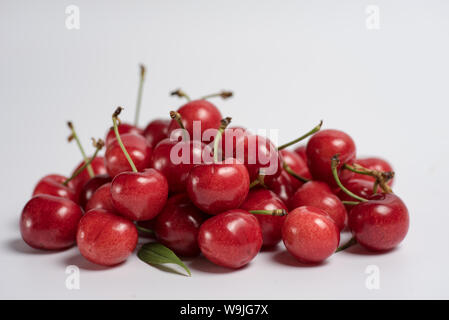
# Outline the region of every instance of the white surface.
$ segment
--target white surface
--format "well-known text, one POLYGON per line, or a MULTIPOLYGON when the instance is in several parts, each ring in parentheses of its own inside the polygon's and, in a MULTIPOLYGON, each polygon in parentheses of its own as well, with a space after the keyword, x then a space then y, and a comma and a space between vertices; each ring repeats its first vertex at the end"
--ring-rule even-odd
POLYGON ((159 299, 230 298, 301 299, 306 298, 448 298, 449 268, 447 192, 449 147, 448 113, 449 1, 219 1, 0 1, 0 18, 1 176, 0 191, 2 202, 0 229, 0 298, 155 298, 159 299), (149 70, 143 101, 142 121, 163 116, 182 102, 167 95, 170 90, 181 86, 195 97, 224 88, 235 90, 235 98, 227 102, 216 101, 224 114, 233 116, 234 122, 252 128, 280 128, 280 142, 286 141, 301 134, 323 119, 326 127, 342 128, 354 137, 360 154, 380 155, 392 162, 397 172, 395 190, 408 205, 411 216, 410 232, 400 248, 388 254, 374 255, 346 252, 335 255, 324 265, 316 267, 300 266, 282 250, 261 253, 250 265, 240 271, 228 271, 214 266, 201 258, 188 262, 194 276, 189 278, 161 271, 142 263, 134 256, 121 266, 105 270, 86 262, 74 248, 62 253, 42 253, 27 248, 20 239, 18 217, 36 181, 49 172, 68 174, 81 158, 75 146, 66 143, 66 120, 73 120, 86 144, 90 136, 102 136, 110 123, 111 112, 118 104, 127 107, 123 118, 133 120, 138 62, 144 62, 149 70), (65 29, 65 6, 77 4, 81 11, 81 30, 65 29), (69 291, 65 286, 65 267, 74 264, 81 269, 81 289, 69 291), (365 27, 366 5, 379 5, 381 30, 371 31, 365 27), (374 264, 380 267, 380 290, 367 290, 365 268, 374 264))

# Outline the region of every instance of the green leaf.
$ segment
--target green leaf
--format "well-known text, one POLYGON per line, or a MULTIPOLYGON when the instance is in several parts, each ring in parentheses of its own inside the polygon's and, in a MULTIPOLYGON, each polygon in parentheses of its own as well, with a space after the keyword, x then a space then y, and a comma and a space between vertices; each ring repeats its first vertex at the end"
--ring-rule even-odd
POLYGON ((173 251, 163 245, 159 243, 147 243, 141 247, 137 254, 140 259, 145 262, 149 264, 156 265, 166 264, 170 263, 179 265, 181 267, 187 272, 190 277, 191 273, 187 266, 179 259, 173 251))

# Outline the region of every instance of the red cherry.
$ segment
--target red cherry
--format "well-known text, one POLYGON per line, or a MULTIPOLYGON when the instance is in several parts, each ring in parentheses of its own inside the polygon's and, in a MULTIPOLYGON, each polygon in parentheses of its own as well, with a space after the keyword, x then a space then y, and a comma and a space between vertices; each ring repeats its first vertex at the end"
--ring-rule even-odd
POLYGON ((318 263, 323 261, 333 254, 337 248, 340 240, 340 234, 338 228, 330 217, 323 210, 309 206, 304 206, 295 209, 288 214, 282 229, 282 235, 284 243, 288 251, 299 261, 305 263, 318 263))
POLYGON ((118 213, 114 206, 112 201, 111 190, 111 182, 104 184, 97 189, 89 200, 86 205, 86 211, 89 211, 93 209, 102 209, 112 213, 118 213))
MULTIPOLYGON (((363 167, 367 169, 385 172, 392 172, 393 170, 392 166, 385 160, 384 160, 380 158, 372 157, 370 158, 361 158, 356 160, 355 162, 363 167)), ((353 178, 363 179, 371 181, 375 181, 375 178, 371 176, 356 173, 353 178)), ((388 185, 392 186, 393 184, 393 180, 395 179, 392 179, 388 181, 388 185)))
MULTIPOLYGON (((206 100, 195 100, 189 102, 177 110, 177 111, 181 116, 182 123, 189 134, 191 140, 200 140, 206 143, 213 141, 216 130, 220 127, 220 123, 222 116, 219 110, 213 104, 206 100), (200 137, 195 137, 193 133, 194 121, 200 121, 201 126, 200 137), (210 136, 203 139, 203 133, 208 129, 215 129, 215 132, 211 132, 210 136)), ((180 128, 180 127, 176 120, 172 120, 168 128, 169 138, 173 131, 180 128)))
MULTIPOLYGON (((143 136, 143 131, 135 126, 130 124, 124 123, 122 123, 118 125, 118 130, 120 135, 131 134, 137 135, 139 136, 143 136)), ((106 146, 110 146, 108 145, 113 142, 116 138, 113 128, 111 128, 108 132, 105 140, 106 146)))
MULTIPOLYGON (((88 172, 87 167, 77 176, 72 179, 71 183, 74 187, 76 194, 77 198, 77 202, 78 202, 82 189, 84 186, 91 178, 88 172)), ((90 164, 93 170, 94 175, 102 175, 107 173, 105 166, 105 159, 102 157, 96 157, 90 164)), ((86 163, 83 160, 73 171, 72 175, 86 163)))
POLYGON ((277 176, 264 176, 264 182, 265 186, 275 193, 287 206, 290 209, 294 209, 290 204, 291 199, 297 189, 292 181, 294 178, 289 175, 285 170, 282 170, 280 175, 276 177, 277 176))
MULTIPOLYGON (((248 211, 255 210, 268 210, 283 209, 287 212, 287 207, 279 197, 271 191, 261 188, 256 189, 251 189, 241 208, 248 211)), ((263 239, 263 245, 267 247, 276 245, 282 238, 281 230, 286 216, 274 216, 258 214, 254 214, 259 222, 261 228, 263 239)))
POLYGON ((307 145, 301 145, 303 146, 300 146, 295 149, 294 150, 295 153, 301 157, 306 164, 307 164, 306 146, 307 145))
POLYGON ((258 178, 258 176, 261 170, 263 169, 265 175, 273 175, 277 176, 280 174, 282 167, 281 162, 281 158, 274 144, 268 139, 261 136, 244 134, 236 139, 236 146, 234 152, 234 158, 238 159, 240 162, 244 163, 248 170, 251 182, 258 178))
POLYGON ((259 252, 262 245, 262 234, 258 220, 251 214, 244 210, 236 209, 222 213, 207 220, 201 225, 198 237, 198 241, 201 251, 208 260, 218 265, 229 268, 239 268, 249 263, 259 252))
POLYGON ((203 150, 207 147, 203 142, 191 140, 189 141, 172 141, 168 138, 160 142, 153 151, 150 166, 161 172, 167 179, 169 186, 171 192, 186 192, 186 181, 189 173, 193 166, 202 163, 202 158, 203 150), (172 159, 172 150, 176 154, 176 158, 177 159, 172 159), (182 162, 178 164, 175 160, 182 162))
MULTIPOLYGON (((353 178, 345 182, 344 186, 350 191, 358 196, 363 198, 367 198, 373 195, 374 185, 374 181, 370 181, 365 179, 353 178)), ((350 196, 342 190, 340 188, 337 196, 343 201, 355 201, 353 197, 350 196)), ((354 206, 352 205, 345 205, 348 211, 354 206)), ((378 193, 382 192, 381 188, 378 186, 378 193)))
MULTIPOLYGON (((298 155, 294 152, 290 151, 286 149, 282 149, 284 150, 279 151, 282 158, 284 164, 288 165, 289 169, 296 173, 298 175, 309 180, 313 178, 307 166, 307 163, 298 155)), ((303 183, 297 179, 292 177, 291 181, 293 185, 296 189, 303 185, 303 183)))
POLYGON ((55 196, 75 201, 77 200, 76 194, 71 183, 67 186, 62 184, 68 179, 63 176, 55 174, 51 174, 44 177, 39 181, 35 187, 33 192, 33 196, 44 194, 55 196))
MULTIPOLYGON (((152 151, 151 147, 147 143, 143 136, 132 134, 125 134, 120 137, 124 145, 139 172, 149 167, 152 151)), ((108 174, 112 177, 114 177, 120 173, 131 170, 131 167, 122 150, 116 138, 107 147, 105 157, 105 161, 108 174)))
POLYGON ((124 172, 118 175, 113 179, 111 187, 111 193, 113 205, 121 215, 131 220, 141 221, 153 219, 163 208, 167 200, 168 194, 168 184, 166 178, 156 170, 152 169, 148 169, 143 172, 124 172))
POLYGON ((249 133, 245 128, 241 127, 230 127, 225 129, 222 135, 220 143, 220 147, 221 151, 219 157, 220 159, 224 159, 234 157, 237 140, 244 135, 249 133))
POLYGON ((168 127, 170 124, 170 120, 166 119, 155 119, 149 123, 145 129, 143 134, 147 141, 149 146, 153 148, 161 141, 164 139, 168 138, 168 127))
POLYGON ((156 236, 160 243, 166 246, 181 256, 197 256, 200 252, 197 239, 199 230, 201 223, 206 219, 206 215, 194 206, 186 194, 178 194, 169 198, 163 211, 155 218, 154 229, 156 236))
POLYGON ((232 209, 238 208, 244 202, 249 190, 249 176, 246 167, 235 159, 230 158, 221 163, 203 164, 192 168, 188 176, 186 184, 188 194, 193 203, 201 210, 210 214, 217 214, 232 209))
MULTIPOLYGON (((343 164, 347 163, 351 164, 354 162, 356 155, 356 147, 351 137, 342 131, 329 129, 327 130, 323 130, 313 135, 308 142, 306 151, 308 162, 308 166, 313 177, 317 180, 323 181, 329 184, 330 186, 335 187, 336 185, 332 172, 331 165, 332 157, 338 154, 340 161, 338 168, 339 170, 343 164)), ((344 182, 354 175, 348 170, 343 170, 341 173, 340 179, 344 182)))
POLYGON ((326 183, 319 181, 309 181, 299 188, 293 196, 291 202, 292 207, 311 206, 325 211, 335 223, 339 230, 343 229, 346 223, 347 217, 347 212, 342 202, 332 191, 326 183))
POLYGON ((387 194, 383 193, 374 195, 369 197, 367 202, 362 202, 354 207, 350 212, 348 221, 348 225, 352 232, 357 242, 367 249, 375 251, 382 251, 389 250, 397 246, 405 237, 408 231, 409 225, 409 216, 407 208, 401 199, 397 196, 393 194, 387 194))
POLYGON ((88 260, 96 264, 107 266, 112 266, 124 262, 136 248, 138 237, 137 229, 131 221, 101 209, 96 209, 88 212, 83 216, 79 223, 77 234, 77 243, 81 254, 88 260))
POLYGON ((42 194, 34 197, 26 204, 22 212, 20 222, 20 230, 24 241, 33 248, 49 250, 56 250, 68 248, 75 244, 76 234, 78 223, 81 218, 83 213, 81 208, 74 202, 68 199, 42 194))
POLYGON ((82 208, 86 208, 86 205, 97 189, 103 185, 112 181, 112 179, 109 175, 105 174, 100 174, 102 175, 97 175, 90 179, 86 182, 81 190, 79 197, 79 204, 82 208))

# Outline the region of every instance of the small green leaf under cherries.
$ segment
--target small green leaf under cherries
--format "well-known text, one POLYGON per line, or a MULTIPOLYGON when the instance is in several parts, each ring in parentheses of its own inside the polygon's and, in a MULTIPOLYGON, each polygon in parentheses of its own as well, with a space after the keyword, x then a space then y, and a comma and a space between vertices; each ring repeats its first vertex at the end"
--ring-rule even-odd
POLYGON ((147 243, 141 247, 137 254, 140 259, 145 262, 149 264, 155 265, 170 264, 176 264, 183 268, 187 272, 190 277, 191 273, 187 266, 179 259, 173 251, 163 245, 159 243, 147 243))

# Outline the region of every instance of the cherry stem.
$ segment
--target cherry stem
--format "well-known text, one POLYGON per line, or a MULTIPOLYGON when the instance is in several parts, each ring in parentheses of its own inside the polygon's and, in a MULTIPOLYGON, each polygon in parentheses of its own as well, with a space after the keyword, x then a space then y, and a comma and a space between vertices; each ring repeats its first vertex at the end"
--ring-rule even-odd
POLYGON ((323 122, 321 119, 320 123, 311 130, 302 136, 294 140, 282 145, 278 147, 278 150, 282 150, 305 139, 310 136, 317 132, 321 129, 323 122))
POLYGON ((183 123, 182 124, 182 119, 181 114, 175 111, 170 111, 170 117, 175 120, 183 131, 183 137, 184 141, 188 141, 189 140, 188 137, 187 132, 183 123))
POLYGON ((352 192, 342 185, 342 184, 338 176, 337 168, 340 162, 338 155, 334 155, 331 161, 331 165, 333 176, 337 184, 341 189, 344 192, 348 195, 362 202, 367 202, 368 200, 357 195, 352 192))
POLYGON ((93 144, 96 149, 92 157, 86 162, 85 162, 83 166, 82 166, 73 173, 71 177, 67 178, 63 183, 63 185, 67 186, 70 181, 72 180, 84 171, 92 162, 96 157, 101 149, 102 149, 104 145, 104 141, 100 139, 97 142, 95 139, 91 139, 93 140, 93 144))
POLYGON ((134 163, 126 149, 121 139, 118 129, 118 116, 121 112, 124 109, 121 107, 117 107, 116 111, 113 113, 112 117, 113 123, 113 127, 116 137, 117 141, 123 152, 131 167, 133 172, 138 172, 138 171, 134 163))
MULTIPOLYGON (((71 134, 68 139, 69 143, 70 142, 74 139, 75 140, 80 151, 82 155, 85 164, 86 163, 88 162, 88 158, 83 147, 79 138, 74 127, 73 123, 69 121, 67 124, 70 130, 71 130, 71 134)), ((90 178, 93 178, 95 174, 94 173, 92 166, 89 164, 87 167, 88 175, 89 173, 90 178)))
POLYGON ((218 153, 219 145, 220 139, 221 141, 222 134, 227 127, 230 123, 232 119, 231 117, 227 117, 223 119, 222 119, 220 123, 220 126, 215 137, 214 142, 214 163, 218 163, 218 157, 219 159, 218 153))
POLYGON ((356 237, 352 237, 350 240, 343 245, 337 248, 337 251, 336 249, 335 253, 345 250, 350 247, 356 244, 357 242, 355 238, 356 237))
POLYGON ((218 97, 220 97, 225 100, 233 96, 233 92, 231 91, 226 91, 224 90, 220 92, 207 95, 204 96, 199 99, 204 100, 211 98, 218 97))
POLYGON ((341 201, 343 204, 348 205, 357 205, 361 202, 355 201, 341 201))
POLYGON ((145 228, 141 226, 136 223, 135 222, 135 226, 138 231, 145 234, 149 235, 153 235, 154 233, 154 231, 150 229, 146 228, 145 228))
POLYGON ((393 178, 395 173, 391 171, 392 172, 385 172, 366 168, 356 163, 352 165, 346 164, 344 164, 344 168, 356 173, 373 177, 377 180, 375 184, 373 190, 374 193, 377 193, 377 186, 380 186, 385 193, 392 193, 392 189, 391 188, 387 183, 389 180, 393 178))
POLYGON ((255 187, 259 185, 260 184, 260 180, 258 179, 254 180, 254 181, 250 183, 249 187, 250 189, 255 187))
POLYGON ((284 170, 289 174, 298 180, 304 183, 309 182, 310 180, 299 175, 292 170, 289 165, 284 162, 283 165, 284 170))
POLYGON ((171 96, 176 96, 181 98, 185 98, 189 103, 191 100, 191 99, 184 91, 179 88, 180 89, 177 89, 171 92, 170 93, 171 96))
POLYGON ((146 69, 144 65, 142 64, 139 65, 140 69, 140 77, 138 91, 137 99, 136 104, 136 110, 134 124, 137 128, 140 115, 141 103, 142 100, 143 86, 145 79, 145 75, 146 69))
POLYGON ((287 215, 287 214, 286 210, 282 209, 275 209, 273 210, 250 210, 249 212, 253 214, 269 215, 274 216, 283 216, 287 215))

